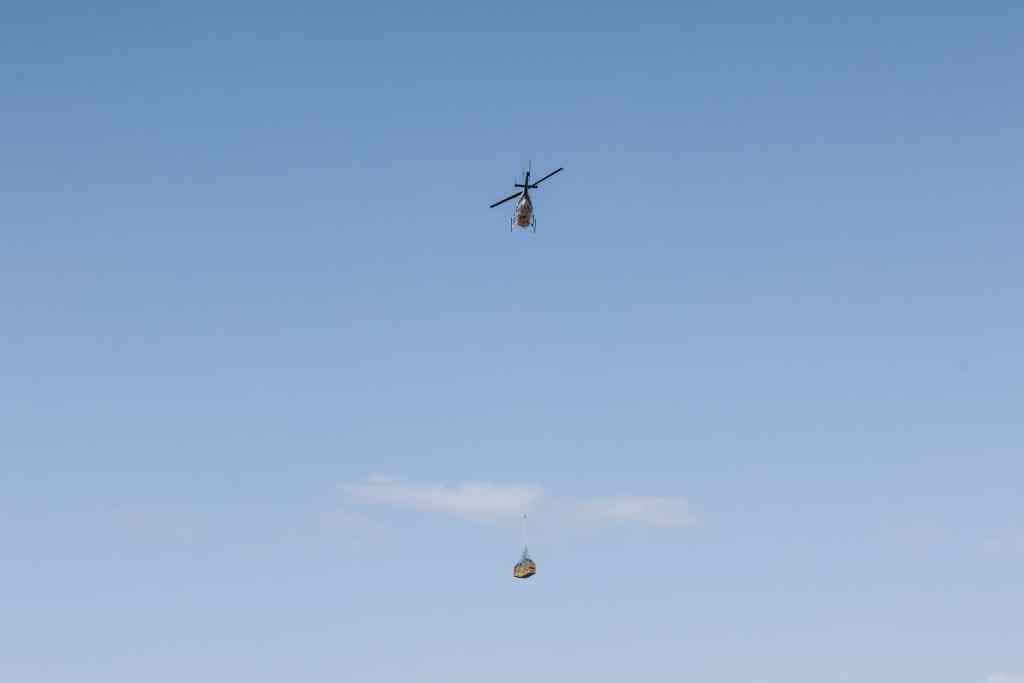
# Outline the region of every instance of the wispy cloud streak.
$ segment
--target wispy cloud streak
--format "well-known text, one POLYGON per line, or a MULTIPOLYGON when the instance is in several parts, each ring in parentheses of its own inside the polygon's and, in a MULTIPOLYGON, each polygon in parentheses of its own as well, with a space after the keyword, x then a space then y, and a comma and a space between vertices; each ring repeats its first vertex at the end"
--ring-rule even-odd
POLYGON ((640 496, 621 496, 590 500, 580 504, 577 509, 579 514, 583 519, 599 521, 629 522, 664 528, 679 528, 693 525, 695 520, 685 499, 674 497, 640 496))
POLYGON ((375 476, 365 483, 344 487, 345 492, 352 501, 446 514, 476 521, 495 521, 513 517, 533 509, 544 493, 538 486, 515 484, 497 484, 482 482, 467 482, 452 486, 437 484, 415 484, 403 483, 375 476))
POLYGON ((666 529, 676 529, 695 525, 695 520, 685 499, 680 497, 634 495, 583 499, 561 499, 549 497, 541 487, 527 484, 503 484, 483 482, 466 482, 452 485, 438 484, 409 483, 383 477, 372 477, 363 483, 345 486, 343 490, 350 502, 444 514, 473 521, 497 521, 508 520, 537 507, 543 500, 554 516, 569 517, 569 521, 592 527, 613 524, 634 524, 666 529))
POLYGON ((986 683, 1024 683, 1024 674, 997 673, 990 676, 986 679, 986 683))

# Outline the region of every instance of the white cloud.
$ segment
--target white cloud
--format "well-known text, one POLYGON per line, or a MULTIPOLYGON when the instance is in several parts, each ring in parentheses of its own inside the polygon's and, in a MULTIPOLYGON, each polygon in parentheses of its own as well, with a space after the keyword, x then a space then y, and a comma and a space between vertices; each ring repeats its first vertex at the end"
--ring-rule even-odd
POLYGON ((986 679, 986 683, 1024 683, 1024 674, 997 673, 990 676, 986 679))
POLYGON ((436 484, 414 484, 402 483, 385 477, 373 476, 366 483, 344 487, 349 499, 362 503, 385 505, 422 511, 442 513, 478 521, 491 521, 510 518, 531 510, 543 495, 542 489, 533 485, 499 484, 480 482, 468 482, 452 486, 436 484))
POLYGON ((662 528, 679 528, 693 525, 695 521, 690 511, 687 501, 681 498, 646 496, 620 496, 590 500, 580 504, 577 509, 580 516, 585 519, 599 521, 610 521, 639 523, 662 528))
POLYGON ((560 518, 574 526, 599 527, 614 523, 628 523, 663 528, 680 528, 695 525, 695 520, 684 498, 635 495, 587 499, 561 499, 549 497, 539 486, 524 484, 501 484, 482 482, 466 482, 453 485, 410 483, 375 474, 363 483, 345 486, 343 490, 350 502, 445 514, 475 521, 512 521, 524 512, 532 512, 544 500, 544 516, 550 520, 560 518))
MULTIPOLYGON (((1017 555, 1024 554, 1024 532, 1016 530, 995 533, 989 536, 982 541, 982 547, 985 552, 996 555, 1017 555)), ((1024 683, 1024 677, 1019 679, 1024 683)))

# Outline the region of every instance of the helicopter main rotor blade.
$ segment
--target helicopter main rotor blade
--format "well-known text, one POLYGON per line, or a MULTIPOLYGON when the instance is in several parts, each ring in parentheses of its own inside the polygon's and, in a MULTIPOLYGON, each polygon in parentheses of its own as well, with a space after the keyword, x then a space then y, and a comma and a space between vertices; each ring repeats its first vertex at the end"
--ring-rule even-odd
POLYGON ((535 187, 541 182, 551 177, 559 172, 563 170, 563 168, 558 168, 558 169, 550 173, 538 180, 534 181, 531 185, 531 187, 535 187))
POLYGON ((497 206, 520 196, 521 196, 521 192, 516 193, 511 195, 489 206, 489 208, 493 208, 497 206))

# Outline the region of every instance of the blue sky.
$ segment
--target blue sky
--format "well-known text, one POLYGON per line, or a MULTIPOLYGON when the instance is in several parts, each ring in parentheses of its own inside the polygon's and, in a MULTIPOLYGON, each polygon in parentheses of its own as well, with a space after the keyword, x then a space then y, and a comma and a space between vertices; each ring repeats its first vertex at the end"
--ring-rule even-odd
POLYGON ((782 3, 581 4, 327 3, 26 4, 6 10, 0 31, 0 135, 4 246, 0 253, 0 536, 1 678, 22 681, 360 681, 606 681, 1019 683, 1024 680, 1024 508, 1022 207, 1024 11, 1016 2, 844 4, 782 3), (538 234, 508 233, 509 206, 490 210, 530 159, 537 172, 566 168, 537 192, 538 234), (526 583, 510 578, 520 551, 519 509, 531 510, 530 545, 540 573, 526 583))

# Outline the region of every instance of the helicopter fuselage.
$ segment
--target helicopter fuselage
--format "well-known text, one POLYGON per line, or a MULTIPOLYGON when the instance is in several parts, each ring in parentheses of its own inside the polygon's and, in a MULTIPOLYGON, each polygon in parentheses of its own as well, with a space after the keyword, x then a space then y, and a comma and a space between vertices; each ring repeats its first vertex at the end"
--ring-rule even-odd
POLYGON ((530 170, 525 171, 522 183, 516 183, 514 187, 523 188, 521 192, 513 194, 492 204, 489 208, 493 208, 516 199, 515 210, 510 220, 510 231, 516 226, 524 229, 531 228, 536 232, 536 222, 533 205, 529 195, 529 189, 537 188, 540 183, 563 170, 561 167, 534 182, 530 183, 530 170))
POLYGON ((527 192, 525 190, 522 196, 517 203, 514 216, 515 224, 524 229, 531 225, 533 218, 533 208, 532 203, 527 192))

